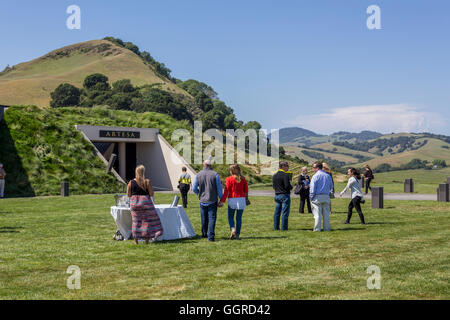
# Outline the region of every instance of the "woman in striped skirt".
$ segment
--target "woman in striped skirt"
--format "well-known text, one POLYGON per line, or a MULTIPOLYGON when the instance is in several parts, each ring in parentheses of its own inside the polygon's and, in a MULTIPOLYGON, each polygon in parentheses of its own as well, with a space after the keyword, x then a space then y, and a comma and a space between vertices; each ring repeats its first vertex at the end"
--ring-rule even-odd
POLYGON ((132 232, 135 244, 138 244, 138 239, 144 239, 147 245, 150 239, 156 239, 163 234, 162 226, 157 212, 154 206, 153 199, 154 192, 151 184, 149 180, 145 178, 145 167, 141 165, 136 168, 136 177, 128 183, 127 190, 127 194, 130 199, 130 203, 132 218, 132 232))

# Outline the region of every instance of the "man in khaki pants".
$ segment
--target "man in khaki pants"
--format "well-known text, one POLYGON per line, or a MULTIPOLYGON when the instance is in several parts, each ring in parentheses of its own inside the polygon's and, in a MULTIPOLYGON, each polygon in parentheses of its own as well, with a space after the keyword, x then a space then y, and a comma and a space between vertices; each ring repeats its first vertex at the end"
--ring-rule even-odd
POLYGON ((321 231, 321 221, 323 218, 323 231, 331 231, 330 220, 330 192, 333 187, 333 183, 330 175, 322 170, 323 166, 321 162, 316 162, 312 165, 315 172, 310 184, 310 197, 313 215, 315 220, 314 231, 321 231))
POLYGON ((6 173, 4 169, 3 168, 3 164, 0 163, 0 198, 3 198, 4 196, 5 179, 6 173))

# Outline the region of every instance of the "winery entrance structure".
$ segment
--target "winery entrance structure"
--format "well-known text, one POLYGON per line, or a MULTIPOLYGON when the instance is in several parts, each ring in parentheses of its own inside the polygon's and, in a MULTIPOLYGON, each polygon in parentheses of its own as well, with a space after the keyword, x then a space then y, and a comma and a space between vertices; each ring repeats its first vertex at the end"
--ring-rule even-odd
POLYGON ((176 190, 178 183, 178 178, 181 172, 181 169, 184 165, 193 179, 196 173, 183 157, 180 156, 155 128, 140 128, 120 127, 76 125, 76 129, 80 131, 86 140, 92 144, 101 160, 108 166, 112 158, 116 158, 112 166, 111 171, 120 182, 126 183, 135 177, 135 167, 141 164, 146 167, 146 178, 149 178, 155 190, 164 190, 171 191, 176 190))

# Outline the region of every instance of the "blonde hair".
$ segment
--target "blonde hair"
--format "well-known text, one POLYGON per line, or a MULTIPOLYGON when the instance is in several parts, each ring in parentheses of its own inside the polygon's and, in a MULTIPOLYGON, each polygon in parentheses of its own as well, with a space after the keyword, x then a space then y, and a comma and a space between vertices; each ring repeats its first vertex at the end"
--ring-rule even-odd
POLYGON ((240 182, 242 177, 241 172, 240 166, 237 164, 235 164, 230 166, 230 172, 236 180, 239 184, 240 182))
POLYGON ((145 167, 142 165, 137 166, 135 172, 135 177, 136 181, 140 188, 141 188, 145 191, 147 191, 146 185, 145 172, 145 167))
POLYGON ((324 162, 322 165, 323 165, 323 170, 326 172, 331 173, 331 169, 329 168, 328 164, 324 162))
POLYGON ((306 173, 308 169, 306 166, 301 168, 301 173, 305 172, 306 170, 306 173))

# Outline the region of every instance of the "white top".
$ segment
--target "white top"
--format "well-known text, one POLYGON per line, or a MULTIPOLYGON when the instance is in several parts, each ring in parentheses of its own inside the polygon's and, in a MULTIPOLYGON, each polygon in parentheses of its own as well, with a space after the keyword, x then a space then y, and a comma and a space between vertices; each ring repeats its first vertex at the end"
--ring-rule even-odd
POLYGON ((358 196, 362 198, 363 198, 363 195, 361 190, 360 183, 355 177, 351 177, 348 181, 348 183, 344 190, 339 194, 343 195, 349 188, 351 191, 351 195, 352 199, 358 196))
POLYGON ((232 209, 244 210, 246 206, 246 198, 244 197, 240 197, 236 198, 228 198, 228 206, 232 209))

